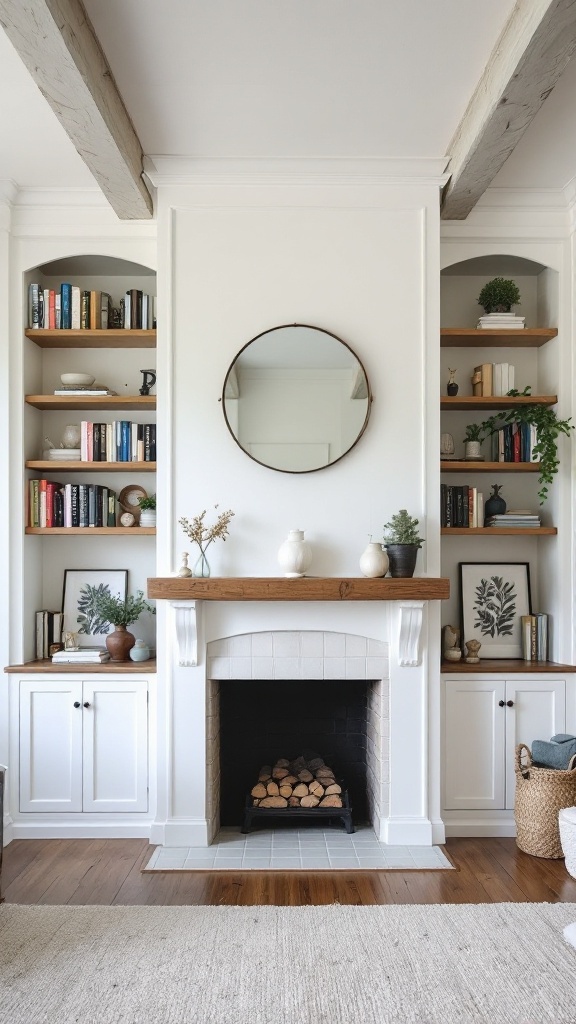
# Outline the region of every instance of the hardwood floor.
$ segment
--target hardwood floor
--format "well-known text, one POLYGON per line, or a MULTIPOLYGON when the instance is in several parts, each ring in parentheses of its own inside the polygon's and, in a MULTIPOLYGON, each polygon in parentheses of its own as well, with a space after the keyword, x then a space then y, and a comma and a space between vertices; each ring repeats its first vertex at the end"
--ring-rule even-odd
POLYGON ((576 902, 576 881, 567 874, 563 861, 532 858, 518 850, 513 839, 449 839, 444 849, 457 869, 453 871, 264 872, 142 873, 140 868, 149 860, 152 849, 145 840, 131 840, 16 840, 4 849, 2 891, 6 902, 23 904, 126 905, 315 905, 335 903, 358 905, 408 903, 576 902))

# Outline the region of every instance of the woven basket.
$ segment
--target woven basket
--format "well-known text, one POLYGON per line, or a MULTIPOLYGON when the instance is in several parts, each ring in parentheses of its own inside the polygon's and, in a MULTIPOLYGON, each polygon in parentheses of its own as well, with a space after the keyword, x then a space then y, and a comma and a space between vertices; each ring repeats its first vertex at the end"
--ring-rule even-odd
POLYGON ((559 834, 558 816, 560 809, 576 805, 576 754, 571 760, 569 769, 562 770, 534 767, 531 752, 525 744, 519 744, 516 748, 515 772, 516 778, 515 815, 517 833, 516 840, 517 846, 526 853, 541 858, 558 859, 564 857, 559 834), (527 755, 527 762, 522 764, 523 752, 527 755))

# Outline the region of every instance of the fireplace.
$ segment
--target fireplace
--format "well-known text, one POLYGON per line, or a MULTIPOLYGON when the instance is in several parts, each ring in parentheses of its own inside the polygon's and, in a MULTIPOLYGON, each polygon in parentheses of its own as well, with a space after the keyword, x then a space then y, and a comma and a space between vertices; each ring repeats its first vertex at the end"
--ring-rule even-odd
POLYGON ((356 822, 370 821, 379 833, 381 818, 388 813, 388 644, 353 634, 313 631, 269 631, 225 638, 207 644, 207 798, 211 840, 221 825, 238 825, 241 821, 246 794, 257 779, 259 768, 280 756, 295 757, 306 750, 318 752, 342 778, 347 786, 356 822))

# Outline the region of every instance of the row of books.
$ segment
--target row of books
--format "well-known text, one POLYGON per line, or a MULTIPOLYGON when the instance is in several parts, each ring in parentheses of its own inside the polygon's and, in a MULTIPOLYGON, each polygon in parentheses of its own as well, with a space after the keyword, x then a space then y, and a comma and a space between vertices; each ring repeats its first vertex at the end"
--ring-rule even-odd
POLYGON ((109 423, 80 422, 80 460, 86 462, 156 462, 156 423, 146 424, 123 420, 117 420, 109 423))
POLYGON ((153 329, 156 325, 155 296, 143 293, 141 289, 128 289, 120 302, 119 308, 114 308, 110 294, 100 290, 87 290, 63 281, 58 289, 43 288, 38 282, 32 282, 28 289, 28 324, 30 329, 108 329, 112 328, 135 329, 153 329))
POLYGON ((504 363, 484 363, 474 367, 474 373, 472 379, 473 395, 477 397, 504 396, 515 387, 515 368, 512 364, 504 363))
POLYGON ((548 616, 545 612, 521 616, 522 657, 525 661, 546 661, 548 656, 548 616))
POLYGON ((500 462, 538 462, 538 455, 534 453, 534 448, 537 442, 537 429, 535 425, 526 423, 510 423, 502 427, 491 435, 491 461, 500 462))
POLYGON ((453 485, 441 484, 440 488, 441 506, 441 527, 475 528, 484 526, 484 493, 474 486, 468 485, 453 485))
POLYGON ((41 659, 50 657, 50 646, 55 643, 60 643, 62 637, 63 619, 62 612, 43 609, 36 612, 36 658, 41 659))
POLYGON ((31 479, 29 483, 28 526, 42 528, 71 527, 115 527, 118 509, 116 493, 108 487, 97 484, 71 483, 64 484, 44 479, 31 479))

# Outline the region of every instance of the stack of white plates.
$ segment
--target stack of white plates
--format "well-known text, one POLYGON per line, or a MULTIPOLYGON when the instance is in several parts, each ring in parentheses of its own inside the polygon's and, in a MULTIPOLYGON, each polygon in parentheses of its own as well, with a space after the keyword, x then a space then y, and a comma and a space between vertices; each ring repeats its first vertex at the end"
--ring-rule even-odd
POLYGON ((59 448, 55 449, 49 449, 49 460, 66 461, 80 461, 81 451, 80 449, 74 449, 59 448))

